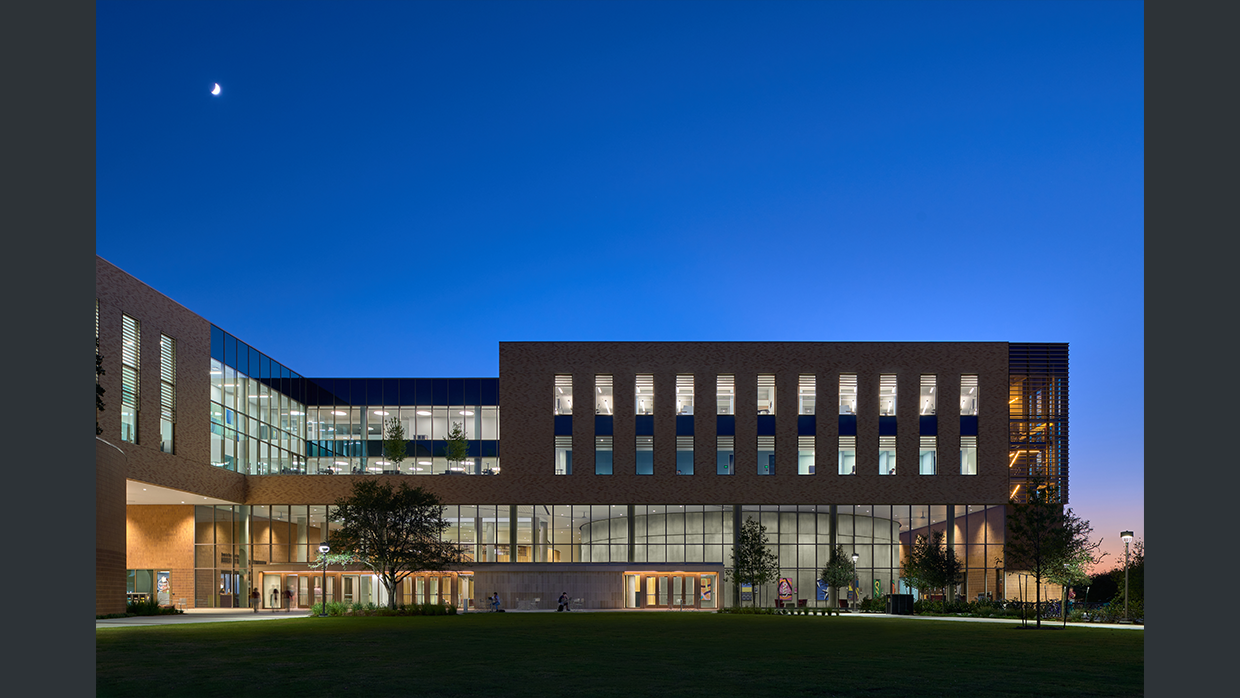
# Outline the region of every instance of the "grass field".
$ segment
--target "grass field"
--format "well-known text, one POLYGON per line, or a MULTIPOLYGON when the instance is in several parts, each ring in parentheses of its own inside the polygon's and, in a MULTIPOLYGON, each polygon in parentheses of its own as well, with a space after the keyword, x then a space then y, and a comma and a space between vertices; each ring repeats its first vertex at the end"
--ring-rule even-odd
POLYGON ((96 683, 98 696, 602 696, 1139 696, 1144 694, 1144 631, 1079 628, 1031 630, 1014 625, 884 618, 754 616, 687 613, 472 614, 440 617, 335 617, 96 630, 96 683))

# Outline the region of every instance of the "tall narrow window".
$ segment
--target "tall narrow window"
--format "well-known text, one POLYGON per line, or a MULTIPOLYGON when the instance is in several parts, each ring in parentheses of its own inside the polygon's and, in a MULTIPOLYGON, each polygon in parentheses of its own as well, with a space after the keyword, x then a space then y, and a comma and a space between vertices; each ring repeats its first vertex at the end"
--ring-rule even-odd
POLYGON ((978 375, 962 375, 960 395, 961 399, 961 415, 978 415, 978 375))
POLYGON ((815 475, 815 437, 811 436, 798 436, 798 475, 815 475))
POLYGON ((611 475, 613 471, 613 436, 596 436, 595 451, 595 475, 611 475))
POLYGON ((919 469, 919 475, 936 475, 936 468, 937 436, 920 436, 919 469))
POLYGON ((840 475, 856 475, 856 448, 855 444, 856 440, 856 436, 839 436, 838 461, 838 471, 840 475))
POLYGON ((653 375, 647 374, 637 374, 635 380, 635 414, 642 415, 649 415, 653 414, 654 408, 654 384, 653 375))
POLYGON ((813 375, 800 375, 798 381, 798 414, 803 415, 811 415, 815 414, 816 395, 816 377, 813 375))
POLYGON ((694 436, 676 436, 676 473, 679 475, 694 475, 694 436))
POLYGON ((961 475, 977 475, 978 471, 977 466, 977 436, 961 436, 960 471, 961 475))
POLYGON ((138 443, 138 418, 140 399, 140 325, 136 319, 123 314, 122 379, 121 438, 124 442, 138 443))
POLYGON ((924 415, 936 415, 936 375, 922 375, 920 381, 919 414, 924 415))
POLYGON ((572 375, 556 375, 554 380, 555 384, 554 405, 554 414, 559 415, 572 415, 572 375))
POLYGON ((846 415, 852 415, 856 414, 857 397, 857 376, 854 374, 841 374, 839 378, 839 399, 840 403, 839 414, 846 415))
POLYGON ((735 413, 735 398, 734 375, 717 375, 717 415, 731 415, 735 413))
POLYGON ((176 420, 176 344, 174 339, 161 334, 161 381, 160 412, 160 450, 166 453, 175 453, 174 444, 174 431, 176 420))
POLYGON ((771 374, 759 374, 757 378, 757 414, 762 415, 774 415, 776 406, 775 395, 775 376, 771 374))
POLYGON ((879 436, 879 475, 896 475, 896 437, 892 436, 879 436))
POLYGON ((653 436, 636 436, 636 475, 653 475, 653 436))
POLYGON ((757 475, 775 475, 775 437, 771 436, 757 436, 757 475))
POLYGON ((734 472, 735 457, 734 448, 734 436, 717 436, 717 475, 732 475, 734 472))
POLYGON ((694 378, 692 374, 677 375, 676 382, 676 411, 678 415, 692 415, 694 404, 694 378))
POLYGON ((892 416, 896 415, 896 376, 893 374, 881 374, 880 379, 879 400, 881 416, 892 416))
POLYGON ((614 401, 612 375, 595 375, 596 395, 595 394, 596 403, 596 415, 613 415, 614 401))
POLYGON ((554 436, 555 452, 555 475, 571 475, 572 467, 572 436, 554 436))

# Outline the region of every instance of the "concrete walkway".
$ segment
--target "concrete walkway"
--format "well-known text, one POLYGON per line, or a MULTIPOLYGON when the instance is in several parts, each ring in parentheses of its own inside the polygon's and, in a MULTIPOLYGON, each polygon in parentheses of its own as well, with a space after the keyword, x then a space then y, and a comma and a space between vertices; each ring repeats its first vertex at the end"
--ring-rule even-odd
MULTIPOLYGON (((183 614, 159 616, 138 616, 126 618, 100 619, 96 621, 96 628, 144 627, 196 623, 250 621, 271 621, 294 618, 312 617, 311 613, 305 609, 282 612, 261 611, 257 614, 250 610, 238 609, 189 609, 183 614)), ((992 623, 1019 625, 1020 619, 931 616, 899 616, 877 613, 843 613, 833 618, 850 619, 900 618, 917 621, 934 621, 992 623)), ((1137 624, 1074 623, 1069 621, 1068 627, 1143 631, 1146 626, 1137 624)), ((663 609, 579 609, 570 613, 631 612, 646 613, 677 613, 683 611, 663 609)), ((556 613, 549 609, 531 610, 506 610, 506 613, 524 614, 529 613, 556 613)), ((1044 619, 1043 625, 1059 627, 1062 623, 1044 619)), ((682 612, 715 612, 710 610, 686 609, 682 612)), ((490 611, 469 611, 470 615, 490 611)), ((823 619, 830 618, 826 616, 808 616, 823 619)))

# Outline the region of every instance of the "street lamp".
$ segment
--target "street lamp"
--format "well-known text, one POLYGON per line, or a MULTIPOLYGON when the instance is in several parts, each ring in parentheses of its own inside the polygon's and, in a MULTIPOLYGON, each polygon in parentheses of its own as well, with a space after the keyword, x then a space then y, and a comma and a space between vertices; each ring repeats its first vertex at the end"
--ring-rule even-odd
POLYGON ((1124 622, 1129 622, 1128 594, 1129 592, 1128 575, 1129 561, 1129 545, 1134 536, 1133 530, 1121 531, 1120 537, 1125 542, 1125 603, 1124 622))
MULTIPOLYGON (((857 571, 856 567, 859 557, 858 553, 854 552, 851 556, 853 566, 853 570, 854 580, 859 581, 857 577, 857 571)), ((859 588, 854 593, 859 596, 859 588)), ((854 611, 856 608, 850 608, 850 611, 854 611)), ((854 599, 854 604, 858 599, 854 599)))
POLYGON ((321 606, 321 612, 318 617, 327 617, 326 600, 326 587, 327 589, 326 576, 328 560, 327 554, 330 552, 330 547, 325 541, 318 548, 323 558, 323 574, 321 580, 322 597, 321 606))

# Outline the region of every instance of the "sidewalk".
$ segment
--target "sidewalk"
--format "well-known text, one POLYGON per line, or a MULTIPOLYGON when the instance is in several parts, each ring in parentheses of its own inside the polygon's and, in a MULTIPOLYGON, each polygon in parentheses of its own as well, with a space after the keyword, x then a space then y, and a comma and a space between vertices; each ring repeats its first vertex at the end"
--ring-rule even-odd
POLYGON ((256 614, 250 609, 224 609, 204 608, 202 609, 187 609, 184 614, 151 616, 136 616, 125 618, 96 619, 96 629, 105 628, 130 627, 218 622, 249 621, 267 621, 294 618, 304 618, 312 616, 308 609, 295 609, 288 612, 263 610, 256 614))

